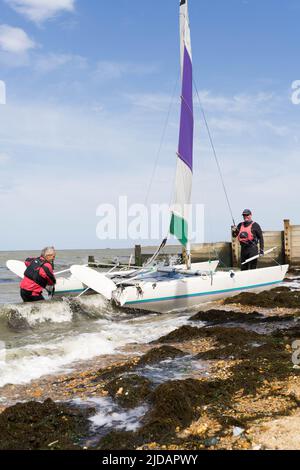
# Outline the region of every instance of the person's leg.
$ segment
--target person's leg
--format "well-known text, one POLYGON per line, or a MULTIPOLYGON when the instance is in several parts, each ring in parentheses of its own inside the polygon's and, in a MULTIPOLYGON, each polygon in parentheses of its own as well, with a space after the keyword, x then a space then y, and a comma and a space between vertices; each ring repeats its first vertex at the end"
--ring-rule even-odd
POLYGON ((257 267, 258 259, 252 261, 248 264, 250 265, 249 269, 254 270, 252 269, 257 269, 257 267))
POLYGON ((25 303, 41 301, 45 300, 43 296, 41 295, 37 296, 33 296, 32 293, 23 289, 22 288, 20 294, 22 299, 25 303))
MULTIPOLYGON (((249 258, 250 258, 254 257, 258 255, 258 249, 257 245, 253 245, 250 250, 249 254, 249 258)), ((258 258, 255 259, 250 262, 249 263, 249 269, 251 269, 252 270, 257 268, 258 258)))
POLYGON ((31 302, 31 293, 23 289, 21 289, 20 294, 23 301, 23 302, 28 303, 26 302, 31 302))
POLYGON ((241 271, 244 271, 249 270, 249 264, 242 265, 241 263, 241 271))
POLYGON ((34 302, 43 301, 45 300, 43 296, 44 295, 41 295, 37 296, 32 296, 31 301, 34 302))
POLYGON ((242 263, 247 260, 249 258, 248 254, 248 250, 247 248, 242 246, 241 249, 241 271, 245 271, 249 269, 249 263, 245 264, 242 263))

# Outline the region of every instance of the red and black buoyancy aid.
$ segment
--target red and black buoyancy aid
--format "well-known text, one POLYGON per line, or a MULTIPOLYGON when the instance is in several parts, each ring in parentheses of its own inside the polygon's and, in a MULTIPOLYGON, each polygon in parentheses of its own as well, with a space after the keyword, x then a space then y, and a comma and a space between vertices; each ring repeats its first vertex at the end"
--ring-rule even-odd
POLYGON ((42 267, 48 278, 55 284, 56 281, 55 278, 48 268, 48 267, 44 265, 50 262, 46 261, 44 258, 38 257, 40 258, 30 258, 25 261, 30 262, 29 266, 27 268, 24 273, 24 276, 33 281, 40 286, 44 288, 48 285, 47 279, 41 276, 39 272, 42 267))
POLYGON ((248 244, 254 241, 254 237, 255 238, 252 232, 252 227, 254 222, 252 221, 249 225, 245 226, 243 222, 242 224, 238 235, 238 239, 241 244, 248 244))

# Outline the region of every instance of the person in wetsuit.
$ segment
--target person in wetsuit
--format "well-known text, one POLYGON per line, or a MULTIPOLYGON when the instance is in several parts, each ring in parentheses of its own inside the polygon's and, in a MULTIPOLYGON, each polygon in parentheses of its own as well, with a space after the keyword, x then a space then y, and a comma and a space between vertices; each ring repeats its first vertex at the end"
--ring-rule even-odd
POLYGON ((20 293, 21 297, 24 302, 33 302, 45 300, 42 294, 43 289, 47 289, 47 286, 51 286, 54 288, 56 281, 54 274, 54 263, 56 252, 54 247, 48 247, 43 249, 39 258, 27 258, 25 262, 26 267, 27 267, 24 273, 24 277, 20 284, 20 293))
POLYGON ((256 269, 257 265, 258 259, 256 259, 244 265, 242 263, 248 259, 253 257, 259 254, 262 256, 264 255, 264 242, 263 233, 260 225, 252 220, 252 213, 250 209, 245 209, 242 214, 244 219, 238 226, 233 227, 233 236, 238 238, 241 246, 241 270, 256 269), (259 246, 260 250, 258 250, 258 242, 259 246))

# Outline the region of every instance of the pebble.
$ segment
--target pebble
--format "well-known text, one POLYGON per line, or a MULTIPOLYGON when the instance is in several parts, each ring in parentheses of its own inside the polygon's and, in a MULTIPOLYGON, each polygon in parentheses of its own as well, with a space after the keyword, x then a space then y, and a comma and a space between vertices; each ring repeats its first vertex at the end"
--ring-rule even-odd
POLYGON ((234 427, 233 430, 233 435, 234 437, 238 437, 242 435, 243 434, 245 430, 242 428, 238 427, 234 427))

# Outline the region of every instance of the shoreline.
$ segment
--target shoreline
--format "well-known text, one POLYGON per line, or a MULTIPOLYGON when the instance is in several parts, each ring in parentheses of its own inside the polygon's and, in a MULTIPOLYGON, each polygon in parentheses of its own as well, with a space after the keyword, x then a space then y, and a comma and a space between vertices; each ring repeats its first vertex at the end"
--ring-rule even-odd
MULTIPOLYGON (((6 386, 1 389, 10 404, 22 401, 21 410, 27 401, 35 400, 43 405, 48 398, 58 402, 57 407, 79 398, 85 403, 92 398, 109 397, 125 410, 131 410, 146 403, 149 408, 145 413, 137 430, 129 431, 110 429, 104 437, 93 442, 93 448, 111 450, 126 449, 167 449, 171 450, 216 449, 300 449, 300 415, 299 411, 300 395, 300 368, 292 363, 293 341, 300 339, 300 312, 294 309, 277 306, 266 315, 267 309, 249 304, 270 301, 271 294, 278 303, 285 299, 286 306, 294 304, 298 293, 283 288, 273 290, 273 294, 268 293, 243 295, 244 303, 220 305, 215 309, 200 312, 190 318, 190 322, 156 341, 144 345, 134 344, 127 346, 120 354, 95 358, 91 361, 76 364, 76 371, 42 378, 27 385, 6 386), (161 368, 165 363, 169 369, 175 367, 175 377, 167 377, 159 383, 149 377, 149 368, 161 368), (197 361, 207 366, 206 372, 196 367, 197 361), (182 371, 187 364, 192 364, 191 370, 182 371), (178 363, 182 369, 177 372, 178 363)), ((0 416, 0 430, 5 424, 5 414, 14 412, 15 406, 9 406, 0 416)), ((58 439, 57 448, 71 448, 75 441, 64 443, 58 439)), ((17 437, 5 445, 28 446, 26 442, 19 442, 17 437)), ((42 433, 40 448, 47 448, 47 436, 42 433)), ((88 438, 87 430, 81 438, 88 438)), ((0 412, 5 408, 0 403, 0 412)))

